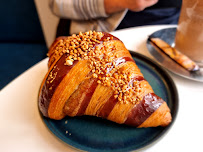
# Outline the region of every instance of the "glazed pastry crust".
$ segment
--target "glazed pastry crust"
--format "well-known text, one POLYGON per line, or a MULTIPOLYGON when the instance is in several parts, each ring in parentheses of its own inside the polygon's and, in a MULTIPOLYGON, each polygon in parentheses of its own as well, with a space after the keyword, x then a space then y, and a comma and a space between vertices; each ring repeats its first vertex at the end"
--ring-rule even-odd
POLYGON ((88 115, 100 117, 120 124, 124 124, 139 127, 148 127, 165 126, 169 125, 172 119, 171 117, 170 110, 165 102, 161 98, 154 94, 153 90, 134 61, 131 55, 122 42, 115 37, 107 33, 96 32, 91 34, 82 33, 69 37, 61 37, 55 40, 48 53, 49 59, 48 65, 49 69, 40 87, 39 100, 39 107, 43 115, 52 119, 60 120, 66 116, 74 117, 75 116, 88 115))
POLYGON ((138 126, 139 128, 146 127, 153 127, 162 126, 164 127, 168 125, 172 120, 170 112, 170 110, 167 105, 165 101, 152 115, 151 113, 151 116, 144 121, 140 126, 138 126))

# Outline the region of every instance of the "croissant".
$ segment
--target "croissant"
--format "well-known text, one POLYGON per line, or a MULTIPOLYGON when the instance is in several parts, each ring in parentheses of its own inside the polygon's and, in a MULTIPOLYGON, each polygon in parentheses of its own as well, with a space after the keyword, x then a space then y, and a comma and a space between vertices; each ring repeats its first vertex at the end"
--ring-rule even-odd
POLYGON ((170 110, 165 101, 156 95, 136 64, 131 55, 124 45, 119 39, 108 33, 102 32, 89 31, 84 33, 80 32, 78 35, 74 35, 67 37, 60 37, 55 40, 48 52, 49 61, 48 62, 48 71, 40 87, 38 103, 39 104, 39 108, 43 116, 48 117, 52 119, 59 120, 67 116, 73 117, 76 116, 88 115, 100 117, 120 124, 124 124, 136 127, 148 127, 165 126, 169 125, 172 119, 170 110))

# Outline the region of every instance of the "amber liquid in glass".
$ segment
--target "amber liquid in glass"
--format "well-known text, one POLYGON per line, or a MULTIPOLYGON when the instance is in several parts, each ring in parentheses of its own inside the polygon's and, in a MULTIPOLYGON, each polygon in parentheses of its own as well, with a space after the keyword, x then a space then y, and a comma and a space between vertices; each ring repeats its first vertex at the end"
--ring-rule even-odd
POLYGON ((201 65, 203 65, 203 0, 183 0, 182 5, 181 12, 177 29, 175 40, 175 48, 177 49, 186 55, 193 60, 201 65))

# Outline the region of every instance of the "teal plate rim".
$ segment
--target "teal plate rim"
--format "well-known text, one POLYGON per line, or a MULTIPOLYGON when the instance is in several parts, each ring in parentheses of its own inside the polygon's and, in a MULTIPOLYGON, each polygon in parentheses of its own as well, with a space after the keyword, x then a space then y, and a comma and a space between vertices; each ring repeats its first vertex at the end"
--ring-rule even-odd
POLYGON ((155 62, 149 58, 141 54, 131 51, 130 52, 133 58, 143 74, 145 78, 150 84, 156 94, 164 99, 167 103, 171 111, 172 121, 170 125, 166 127, 139 128, 136 128, 124 125, 117 124, 113 122, 96 117, 88 116, 72 117, 68 117, 68 116, 61 120, 53 120, 45 117, 40 113, 42 120, 51 133, 70 147, 74 149, 82 151, 107 152, 116 152, 131 151, 140 149, 153 143, 162 137, 169 129, 173 124, 176 118, 178 111, 178 93, 174 82, 168 73, 159 65, 155 62))

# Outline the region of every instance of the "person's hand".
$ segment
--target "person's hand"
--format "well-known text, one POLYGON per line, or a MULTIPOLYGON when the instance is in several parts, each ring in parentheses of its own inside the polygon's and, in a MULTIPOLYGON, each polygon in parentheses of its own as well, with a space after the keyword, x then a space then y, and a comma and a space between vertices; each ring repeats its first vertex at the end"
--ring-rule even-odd
POLYGON ((157 3, 159 1, 157 0, 104 0, 105 7, 106 11, 107 14, 111 14, 125 9, 128 9, 132 11, 141 11, 145 9, 145 8, 153 5, 157 3))
POLYGON ((128 9, 132 11, 141 11, 145 9, 147 7, 149 7, 157 3, 159 1, 157 0, 122 0, 123 2, 123 6, 128 9))

